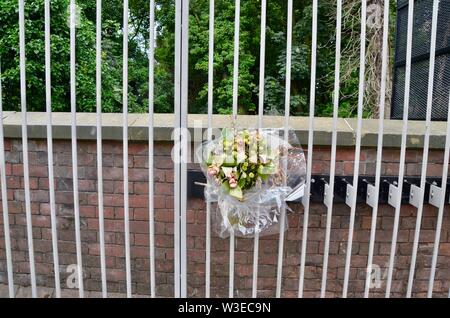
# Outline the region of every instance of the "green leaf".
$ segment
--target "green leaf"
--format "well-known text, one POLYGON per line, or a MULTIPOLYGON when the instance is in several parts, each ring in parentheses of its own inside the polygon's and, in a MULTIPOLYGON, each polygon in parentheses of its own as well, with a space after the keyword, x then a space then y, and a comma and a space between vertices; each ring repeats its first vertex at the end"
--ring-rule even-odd
POLYGON ((235 197, 240 200, 243 198, 243 194, 242 190, 240 186, 235 187, 237 188, 233 188, 229 190, 229 194, 234 197, 235 197))
POLYGON ((228 180, 224 181, 222 184, 222 188, 228 193, 229 193, 231 188, 230 188, 228 180))

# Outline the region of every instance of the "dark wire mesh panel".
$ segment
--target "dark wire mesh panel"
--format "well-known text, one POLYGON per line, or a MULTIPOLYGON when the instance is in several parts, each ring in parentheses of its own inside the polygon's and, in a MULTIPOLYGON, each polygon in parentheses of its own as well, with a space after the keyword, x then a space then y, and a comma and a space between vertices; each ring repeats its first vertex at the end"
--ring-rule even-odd
MULTIPOLYGON (((435 66, 433 94, 432 111, 432 119, 437 120, 447 120, 447 114, 450 86, 450 54, 436 56, 435 66)), ((429 60, 424 60, 412 64, 411 72, 410 93, 409 119, 416 120, 424 120, 426 115, 428 84, 429 60)), ((404 93, 405 83, 405 67, 403 66, 395 69, 395 76, 393 105, 397 105, 400 107, 392 109, 392 118, 399 119, 403 118, 404 93)))
MULTIPOLYGON (((430 50, 432 15, 433 0, 416 0, 414 10, 412 59, 409 113, 409 119, 424 120, 426 115, 430 50)), ((450 88, 450 0, 441 0, 439 5, 434 82, 432 112, 432 120, 446 120, 447 116, 449 92, 450 88)), ((395 43, 395 58, 393 92, 391 118, 400 120, 403 116, 404 96, 405 79, 406 47, 408 15, 408 5, 404 5, 408 0, 398 1, 396 45, 395 43)))

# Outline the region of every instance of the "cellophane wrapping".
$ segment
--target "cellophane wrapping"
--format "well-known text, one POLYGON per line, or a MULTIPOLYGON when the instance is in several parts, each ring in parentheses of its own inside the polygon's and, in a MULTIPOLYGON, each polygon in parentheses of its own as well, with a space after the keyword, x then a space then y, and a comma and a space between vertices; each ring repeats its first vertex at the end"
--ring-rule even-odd
MULTIPOLYGON (((218 180, 217 175, 210 174, 211 170, 217 169, 215 165, 211 163, 211 157, 218 158, 227 157, 223 150, 224 140, 234 140, 243 134, 243 130, 229 129, 224 133, 222 132, 221 136, 212 140, 204 142, 196 151, 196 155, 202 169, 208 181, 205 187, 205 199, 212 204, 211 220, 213 229, 223 238, 228 237, 232 231, 236 237, 254 237, 255 233, 259 233, 259 237, 279 233, 281 222, 285 222, 284 230, 288 229, 286 213, 290 210, 285 199, 292 192, 305 183, 306 167, 305 157, 297 137, 294 132, 288 130, 286 138, 284 129, 245 129, 244 133, 259 138, 264 145, 264 153, 257 151, 258 162, 269 159, 273 161, 268 175, 264 175, 264 179, 257 177, 251 187, 242 191, 242 196, 230 195, 230 190, 227 181, 226 186, 218 180)), ((234 158, 247 158, 252 155, 247 146, 237 149, 239 154, 235 154, 234 158)))

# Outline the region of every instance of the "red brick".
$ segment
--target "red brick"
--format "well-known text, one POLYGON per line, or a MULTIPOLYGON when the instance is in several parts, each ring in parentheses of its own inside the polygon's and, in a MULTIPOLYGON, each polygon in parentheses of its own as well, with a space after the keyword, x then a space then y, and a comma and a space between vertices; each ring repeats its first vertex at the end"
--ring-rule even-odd
POLYGON ((104 205, 107 206, 123 206, 124 202, 122 201, 124 200, 123 195, 105 194, 104 197, 104 205))
POLYGON ((149 257, 149 249, 148 247, 134 246, 131 249, 131 256, 132 258, 136 258, 145 259, 149 257))
POLYGON ((104 221, 105 231, 112 232, 122 232, 124 229, 124 222, 121 220, 113 220, 105 219, 104 221))
POLYGON ((399 164, 397 163, 387 163, 386 165, 385 172, 386 170, 386 175, 398 175, 399 171, 399 164))
MULTIPOLYGON (((38 178, 30 177, 29 180, 29 184, 30 190, 36 190, 40 189, 39 187, 39 183, 38 178)), ((43 188, 42 190, 44 190, 43 188)))
POLYGON ((91 218, 95 218, 97 215, 97 208, 94 206, 80 206, 80 216, 82 217, 91 218))
POLYGON ((162 169, 173 169, 174 165, 174 164, 171 158, 170 157, 162 156, 155 156, 154 159, 154 164, 155 168, 162 169))
POLYGON ((450 256, 450 243, 446 243, 448 242, 444 243, 441 243, 439 246, 439 255, 450 256))
POLYGON ((11 177, 7 177, 7 188, 10 189, 19 189, 21 187, 21 183, 19 177, 13 176, 9 176, 11 177))
POLYGON ((330 165, 329 166, 329 162, 325 162, 319 161, 317 162, 313 162, 312 165, 312 173, 317 174, 324 174, 328 173, 330 165))
POLYGON ((148 156, 139 156, 135 155, 137 156, 133 156, 133 167, 138 168, 148 168, 148 156))
POLYGON ((35 151, 39 151, 46 152, 47 150, 47 145, 45 139, 38 140, 36 139, 29 139, 28 142, 28 149, 30 152, 35 151))
POLYGON ((143 234, 134 234, 134 241, 136 245, 141 246, 149 246, 149 235, 143 234))
MULTIPOLYGON (((124 192, 124 185, 123 181, 113 181, 113 192, 111 193, 118 194, 123 194, 124 192)), ((129 191, 130 189, 130 183, 129 186, 129 191)), ((131 185, 131 189, 132 191, 132 187, 131 185)))
POLYGON ((128 148, 129 154, 136 155, 144 155, 148 154, 148 147, 147 143, 141 142, 133 142, 128 145, 128 148))
POLYGON ((169 170, 165 171, 165 181, 169 183, 173 183, 174 181, 174 174, 173 170, 169 170))
POLYGON ((48 175, 48 170, 47 166, 42 165, 42 166, 29 165, 29 175, 32 177, 47 177, 48 175))
POLYGON ((44 190, 48 190, 49 188, 49 182, 48 178, 39 178, 38 181, 38 189, 44 190))
POLYGON ((430 163, 432 164, 428 164, 427 169, 427 175, 430 176, 442 176, 443 170, 443 166, 442 164, 438 164, 430 163))
POLYGON ((355 154, 353 148, 340 148, 339 151, 336 152, 336 161, 353 161, 354 159, 355 154))
POLYGON ((155 183, 155 194, 164 195, 173 195, 174 191, 174 188, 172 184, 162 183, 155 183))
POLYGON ((354 163, 352 162, 344 162, 343 169, 344 169, 343 174, 346 175, 353 175, 354 167, 354 163))
POLYGON ((21 164, 13 164, 11 165, 12 169, 12 174, 16 176, 23 176, 23 165, 21 164))
POLYGON ((49 228, 51 224, 51 220, 49 216, 44 216, 34 215, 36 216, 32 216, 32 222, 33 226, 38 227, 44 227, 49 228))
POLYGON ((88 219, 87 220, 87 225, 88 229, 99 229, 99 221, 98 219, 90 218, 88 219))
POLYGON ((147 208, 136 208, 132 209, 132 219, 138 221, 147 221, 149 218, 149 209, 147 208))
POLYGON ((432 163, 441 163, 442 165, 444 157, 444 153, 442 151, 436 150, 430 150, 428 154, 428 161, 432 163))
POLYGON ((173 236, 167 235, 156 235, 155 238, 155 246, 158 247, 173 247, 173 240, 174 240, 173 236))
POLYGON ((85 180, 79 179, 81 180, 78 180, 79 191, 84 192, 93 192, 97 191, 97 186, 95 181, 93 180, 85 180))
POLYGON ((5 165, 5 174, 8 176, 13 175, 13 168, 11 164, 7 163, 5 165))
POLYGON ((107 279, 108 281, 121 282, 125 281, 125 271, 122 270, 110 269, 106 272, 107 274, 107 279))
POLYGON ((129 180, 132 181, 148 181, 149 171, 148 169, 138 168, 134 168, 129 170, 129 180))
POLYGON ((136 194, 148 194, 149 192, 148 186, 148 182, 135 182, 132 184, 133 188, 133 193, 136 194))
POLYGON ((136 221, 130 221, 130 232, 133 233, 148 233, 149 231, 149 227, 148 222, 136 221))
POLYGON ((123 177, 123 168, 117 167, 104 167, 103 172, 103 176, 104 180, 121 180, 123 177))
POLYGON ((130 195, 129 198, 129 206, 133 208, 133 207, 138 208, 144 207, 148 207, 149 200, 148 195, 144 195, 140 194, 142 195, 130 195))
POLYGON ((166 209, 162 209, 160 210, 155 210, 155 221, 164 222, 173 222, 173 210, 166 209))

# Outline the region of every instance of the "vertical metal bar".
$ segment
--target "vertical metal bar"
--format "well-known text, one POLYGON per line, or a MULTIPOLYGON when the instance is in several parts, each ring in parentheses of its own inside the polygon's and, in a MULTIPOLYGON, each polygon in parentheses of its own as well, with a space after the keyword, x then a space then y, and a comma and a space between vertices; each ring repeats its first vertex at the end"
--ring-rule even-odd
POLYGON ((356 192, 358 188, 359 165, 360 161, 361 141, 362 117, 363 112, 364 92, 365 70, 365 59, 366 23, 366 8, 367 4, 366 0, 362 0, 361 9, 361 23, 360 46, 360 55, 359 78, 358 104, 358 108, 356 136, 356 141, 354 165, 353 182, 351 187, 347 187, 347 191, 353 191, 354 193, 351 197, 350 207, 351 205, 350 220, 348 238, 344 276, 343 298, 347 298, 349 275, 350 271, 352 248, 354 227, 356 207, 356 198, 357 200, 356 192))
POLYGON ((328 194, 329 198, 325 198, 325 203, 327 206, 327 214, 326 227, 324 251, 324 257, 322 275, 321 290, 320 297, 324 298, 326 293, 327 275, 329 251, 331 228, 333 204, 334 190, 335 166, 336 156, 337 134, 338 109, 339 105, 339 95, 340 73, 341 47, 341 34, 342 12, 342 0, 337 0, 336 32, 336 41, 335 64, 335 76, 334 87, 333 106, 332 137, 332 141, 330 165, 330 176, 328 188, 328 194))
POLYGON ((403 121, 401 146, 398 185, 397 187, 399 195, 396 202, 393 228, 393 232, 390 255, 387 279, 386 291, 385 295, 387 299, 390 297, 391 286, 395 259, 398 232, 401 204, 401 195, 403 187, 406 150, 406 143, 408 124, 409 98, 410 88, 411 66, 412 39, 413 27, 414 0, 409 0, 408 13, 407 41, 406 56, 405 84, 404 99, 403 121))
MULTIPOLYGON (((445 200, 445 196, 447 185, 445 181, 448 177, 448 170, 450 150, 450 112, 448 110, 446 140, 445 145, 444 156, 442 177, 441 194, 439 205, 436 228, 434 244, 433 248, 432 261, 430 271, 430 275, 427 294, 428 299, 432 297, 434 284, 437 261, 439 251, 440 239, 442 227, 444 211, 445 200)), ((450 111, 450 95, 449 97, 449 109, 450 111)), ((449 291, 449 299, 450 297, 450 289, 449 291)))
MULTIPOLYGON (((212 137, 212 130, 213 98, 213 86, 214 64, 214 9, 215 5, 214 0, 210 0, 209 13, 209 41, 208 64, 208 124, 207 122, 208 129, 207 136, 207 140, 210 141, 212 137)), ((211 202, 208 200, 206 203, 206 244, 205 248, 206 252, 205 265, 205 297, 208 298, 210 297, 210 279, 211 271, 210 273, 211 241, 211 202)))
POLYGON ((26 81, 25 48, 25 32, 24 9, 24 0, 19 0, 19 35, 20 57, 20 83, 21 103, 22 133, 23 155, 23 166, 24 180, 25 202, 26 218, 27 228, 27 234, 29 258, 32 295, 33 298, 37 297, 35 266, 34 251, 32 225, 31 203, 30 194, 29 169, 28 150, 27 125, 26 93, 26 81))
POLYGON ((3 221, 5 241, 6 262, 7 268, 8 285, 9 297, 14 298, 15 294, 14 290, 13 271, 11 248, 10 236, 8 202, 7 185, 6 176, 5 161, 4 138, 3 118, 2 91, 2 81, 1 64, 0 60, 0 175, 2 203, 3 215, 3 221))
POLYGON ((374 193, 373 191, 375 205, 373 206, 372 213, 370 239, 368 257, 368 261, 365 284, 364 297, 369 298, 370 282, 374 250, 377 219, 379 194, 381 171, 382 154, 383 146, 384 120, 385 109, 386 91, 387 63, 388 65, 388 47, 389 25, 389 0, 384 0, 383 31, 383 37, 382 61, 380 91, 379 109, 378 130, 377 153, 374 193))
POLYGON ((260 62, 259 69, 260 67, 259 78, 259 85, 258 106, 258 128, 261 129, 263 125, 264 105, 265 80, 265 58, 266 36, 266 0, 261 0, 261 10, 260 45, 260 62))
POLYGON ((233 77, 233 90, 232 109, 233 115, 236 116, 238 112, 238 85, 239 63, 239 43, 240 21, 240 0, 235 0, 235 10, 234 33, 234 46, 233 77))
POLYGON ((155 36, 155 0, 150 0, 150 12, 149 37, 150 35, 149 44, 149 132, 149 154, 148 152, 149 160, 149 223, 150 257, 150 289, 151 297, 154 298, 156 289, 155 282, 155 255, 154 222, 154 162, 153 158, 154 154, 154 60, 155 36))
POLYGON ((101 83, 102 75, 101 66, 102 60, 101 35, 102 15, 101 17, 102 7, 102 0, 97 0, 96 9, 96 121, 97 143, 96 141, 97 149, 97 167, 98 189, 98 201, 99 223, 100 260, 101 266, 102 294, 102 298, 107 298, 107 288, 106 269, 105 250, 104 227, 104 211, 103 188, 102 148, 102 106, 101 95, 102 87, 101 83))
POLYGON ((188 110, 188 67, 189 45, 188 41, 189 37, 189 0, 182 0, 182 36, 181 40, 182 44, 181 59, 181 107, 180 126, 182 130, 182 146, 181 151, 182 155, 181 166, 180 192, 181 196, 180 209, 180 220, 181 224, 180 228, 181 242, 180 246, 181 248, 180 253, 181 261, 180 276, 181 280, 180 285, 180 296, 185 298, 187 293, 187 226, 186 214, 187 208, 187 171, 188 149, 189 145, 188 140, 187 122, 188 110))
POLYGON ((174 93, 174 130, 175 128, 174 137, 174 296, 179 299, 180 295, 180 200, 181 196, 180 187, 181 168, 179 160, 180 160, 180 148, 179 150, 181 132, 180 131, 181 105, 181 42, 181 0, 175 0, 175 56, 174 93))
POLYGON ((317 0, 313 0, 312 15, 312 32, 311 55, 311 79, 309 93, 309 108, 308 141, 308 155, 306 173, 306 187, 305 194, 303 198, 303 205, 304 209, 303 222, 302 247, 300 257, 300 277, 298 291, 298 297, 303 297, 303 293, 305 276, 306 247, 308 240, 309 207, 311 192, 311 183, 312 161, 312 157, 314 137, 314 107, 316 100, 316 65, 317 43, 317 22, 318 2, 317 0))
POLYGON ((422 218, 424 199, 424 191, 426 184, 426 178, 428 162, 429 144, 433 95, 435 62, 437 23, 439 0, 433 0, 433 6, 431 36, 430 50, 429 71, 427 103, 424 143, 422 161, 420 186, 421 190, 419 193, 419 206, 417 211, 417 215, 413 246, 407 289, 407 298, 411 297, 413 283, 415 271, 416 262, 422 218))
MULTIPOLYGON (((260 70, 259 77, 258 116, 258 129, 261 130, 263 125, 264 105, 265 74, 265 42, 266 34, 266 0, 261 0, 261 16, 260 39, 260 70)), ((254 243, 253 258, 253 267, 252 290, 252 297, 255 298, 257 297, 258 264, 259 248, 259 224, 260 223, 256 222, 255 227, 254 243)), ((258 208, 256 220, 260 220, 259 219, 260 212, 258 208)), ((278 277, 277 279, 277 291, 278 289, 278 277)))
POLYGON ((312 157, 314 137, 314 107, 316 100, 316 77, 317 33, 317 20, 318 2, 317 0, 313 0, 312 15, 312 32, 311 55, 311 79, 309 91, 309 102, 308 147, 308 155, 306 173, 306 190, 303 199, 304 212, 303 221, 302 248, 300 258, 300 278, 298 292, 298 297, 303 297, 303 287, 305 275, 306 246, 308 239, 308 230, 309 208, 311 188, 312 157))
POLYGON ((47 123, 47 138, 48 172, 50 203, 51 224, 52 244, 54 267, 55 291, 56 298, 61 298, 58 250, 57 223, 55 203, 55 191, 54 178, 53 157, 52 116, 51 85, 51 68, 50 35, 50 0, 45 0, 44 6, 45 22, 45 69, 46 91, 46 101, 47 123))
POLYGON ((311 183, 312 161, 312 157, 314 137, 314 107, 316 100, 316 65, 317 43, 317 22, 318 0, 313 0, 312 15, 312 32, 311 55, 311 79, 309 91, 309 102, 308 147, 308 155, 306 171, 306 187, 305 194, 303 198, 303 208, 304 206, 303 220, 302 249, 300 253, 300 277, 298 291, 298 296, 303 298, 303 292, 305 276, 306 246, 308 239, 309 206, 311 193, 311 183))
MULTIPOLYGON (((236 118, 238 111, 238 84, 239 62, 239 43, 240 21, 240 0, 236 0, 235 3, 234 40, 234 52, 233 75, 233 101, 232 106, 234 120, 236 118)), ((229 298, 233 298, 234 294, 234 264, 235 242, 235 237, 234 232, 235 231, 231 230, 230 237, 229 274, 229 298)))
POLYGON ((124 201, 124 220, 125 242, 126 279, 127 298, 132 298, 131 279, 130 241, 129 218, 129 189, 128 166, 128 14, 129 16, 128 0, 124 0, 123 6, 123 179, 124 201))
POLYGON ((186 274, 187 270, 186 249, 186 230, 187 178, 187 168, 188 138, 187 133, 188 95, 188 48, 189 0, 177 0, 175 3, 175 65, 175 127, 178 132, 174 133, 176 147, 175 148, 175 160, 174 167, 175 176, 174 193, 175 197, 174 220, 175 232, 174 230, 175 248, 175 297, 186 297, 186 274))
MULTIPOLYGON (((286 72, 285 95, 284 125, 284 141, 287 143, 289 139, 289 129, 290 107, 291 72, 292 30, 292 1, 288 1, 287 43, 286 52, 286 72)), ((277 272, 276 295, 277 298, 281 298, 282 278, 283 258, 284 246, 285 232, 286 212, 286 208, 284 205, 281 211, 279 240, 278 249, 277 272)), ((284 171, 287 171, 287 160, 283 160, 283 167, 284 171)), ((286 175, 283 179, 284 186, 286 186, 286 175)))
POLYGON ((80 223, 79 203, 78 180, 77 148, 77 135, 76 112, 76 55, 75 51, 76 47, 75 43, 76 37, 75 38, 76 24, 76 13, 75 0, 70 0, 70 88, 71 110, 71 135, 72 157, 73 188, 74 204, 75 228, 77 263, 77 267, 79 290, 79 297, 84 298, 83 276, 82 257, 80 223))

